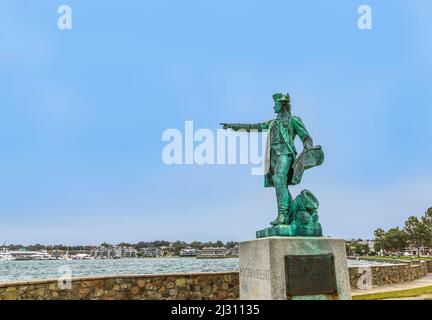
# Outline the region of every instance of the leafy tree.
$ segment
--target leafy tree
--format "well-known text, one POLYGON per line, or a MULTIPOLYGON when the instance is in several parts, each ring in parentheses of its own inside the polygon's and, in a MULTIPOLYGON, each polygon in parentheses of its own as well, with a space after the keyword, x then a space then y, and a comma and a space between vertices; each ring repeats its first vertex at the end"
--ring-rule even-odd
POLYGON ((224 247, 224 243, 222 241, 218 240, 216 243, 216 247, 224 247))
POLYGON ((104 242, 101 244, 100 245, 100 246, 105 247, 110 247, 114 246, 108 243, 104 242))
POLYGON ((420 257, 420 249, 428 243, 430 242, 430 235, 425 224, 420 221, 416 216, 411 216, 405 223, 405 227, 404 229, 407 235, 407 238, 411 245, 415 247, 417 250, 418 257, 420 257))
POLYGON ((65 250, 63 251, 67 250, 67 246, 60 244, 56 245, 53 246, 54 250, 65 250))
POLYGON ((40 251, 45 249, 46 247, 44 245, 38 244, 33 244, 35 245, 30 245, 26 248, 30 251, 40 251))
POLYGON ((143 248, 151 246, 149 244, 149 242, 145 242, 141 241, 137 243, 135 247, 138 250, 143 248))
POLYGON ((226 243, 226 247, 228 248, 232 248, 236 247, 239 243, 235 241, 229 241, 226 243))
POLYGON ((203 247, 215 247, 215 244, 211 241, 205 243, 204 242, 203 247))
POLYGON ((354 245, 354 251, 356 255, 366 255, 368 254, 370 250, 368 245, 363 243, 357 242, 355 242, 354 245))
POLYGON ((385 239, 384 246, 386 250, 392 251, 396 251, 399 253, 403 252, 408 245, 407 240, 407 233, 403 230, 402 230, 398 227, 394 228, 392 228, 387 231, 385 235, 385 239))
POLYGON ((158 241, 154 241, 153 240, 152 245, 156 247, 169 246, 170 244, 170 242, 169 241, 161 240, 156 240, 158 241))
POLYGON ((347 256, 351 256, 352 255, 351 252, 351 242, 349 241, 345 241, 345 245, 346 253, 347 256))
POLYGON ((173 243, 173 247, 175 252, 178 253, 179 253, 181 249, 189 247, 188 246, 188 244, 186 242, 182 241, 177 241, 173 243))
POLYGON ((384 250, 385 244, 385 238, 386 232, 381 228, 379 228, 374 231, 375 240, 374 249, 377 252, 384 250))
POLYGON ((198 241, 193 241, 192 243, 191 241, 190 247, 194 248, 195 249, 201 249, 203 247, 203 243, 198 241))
POLYGON ((117 246, 122 247, 133 247, 133 245, 129 243, 122 242, 118 244, 117 245, 117 246))
POLYGON ((430 246, 432 246, 432 207, 430 208, 429 208, 421 219, 426 229, 426 231, 428 234, 428 241, 427 245, 430 246))

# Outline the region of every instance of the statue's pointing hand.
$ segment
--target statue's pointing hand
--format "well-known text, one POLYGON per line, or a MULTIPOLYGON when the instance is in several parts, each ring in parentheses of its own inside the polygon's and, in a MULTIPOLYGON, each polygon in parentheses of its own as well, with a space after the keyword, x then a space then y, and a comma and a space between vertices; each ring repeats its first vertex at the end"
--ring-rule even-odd
POLYGON ((220 123, 220 124, 223 128, 224 130, 228 129, 232 129, 232 125, 228 123, 220 123))

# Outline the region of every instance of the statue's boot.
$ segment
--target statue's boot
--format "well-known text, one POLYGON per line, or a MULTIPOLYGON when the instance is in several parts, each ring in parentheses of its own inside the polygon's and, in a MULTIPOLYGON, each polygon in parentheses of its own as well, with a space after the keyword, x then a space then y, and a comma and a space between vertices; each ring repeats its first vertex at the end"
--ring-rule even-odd
POLYGON ((278 216, 275 220, 271 222, 271 225, 287 224, 287 220, 289 215, 288 211, 290 203, 290 194, 287 187, 286 182, 287 176, 275 175, 273 178, 276 191, 277 202, 278 206, 278 216))

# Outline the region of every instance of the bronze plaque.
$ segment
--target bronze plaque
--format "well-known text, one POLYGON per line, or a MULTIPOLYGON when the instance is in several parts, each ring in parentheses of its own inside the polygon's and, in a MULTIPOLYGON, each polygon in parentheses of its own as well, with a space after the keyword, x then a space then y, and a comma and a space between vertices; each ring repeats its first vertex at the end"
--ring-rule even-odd
POLYGON ((332 294, 337 293, 334 258, 332 254, 327 254, 323 255, 291 255, 285 256, 286 282, 286 286, 287 296, 302 296, 309 295, 332 294))

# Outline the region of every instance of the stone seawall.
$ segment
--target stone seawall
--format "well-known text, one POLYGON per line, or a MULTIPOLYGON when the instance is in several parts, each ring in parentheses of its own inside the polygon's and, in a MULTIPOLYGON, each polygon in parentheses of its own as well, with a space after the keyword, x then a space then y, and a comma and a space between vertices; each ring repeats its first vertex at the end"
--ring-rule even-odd
POLYGON ((427 260, 426 262, 427 264, 427 268, 429 273, 431 273, 432 271, 432 261, 431 260, 427 260))
MULTIPOLYGON (((222 300, 239 298, 239 272, 225 272, 223 273, 201 273, 142 275, 127 275, 94 277, 72 278, 72 289, 60 290, 57 280, 39 280, 0 284, 0 300, 31 300, 35 299, 46 300, 78 300, 82 299, 105 300, 122 300, 129 299, 134 300, 138 299, 145 300, 169 300, 173 299, 184 300, 222 300)), ((357 289, 359 281, 366 268, 370 268, 372 279, 372 285, 376 286, 414 280, 425 276, 432 266, 432 262, 412 262, 403 264, 357 267, 349 267, 351 289, 357 289)))
POLYGON ((137 299, 148 300, 214 300, 237 299, 239 295, 239 272, 227 272, 225 273, 215 273, 139 275, 73 278, 71 289, 59 290, 58 280, 46 280, 0 284, 0 300, 31 300, 35 299, 42 300, 78 300, 82 299, 115 300, 137 299))
POLYGON ((370 267, 372 281, 372 285, 376 286, 392 284, 408 281, 410 281, 424 277, 428 272, 428 263, 424 261, 420 262, 416 262, 387 265, 350 267, 349 269, 351 289, 359 289, 359 284, 363 281, 359 278, 365 279, 366 273, 366 269, 370 267))

